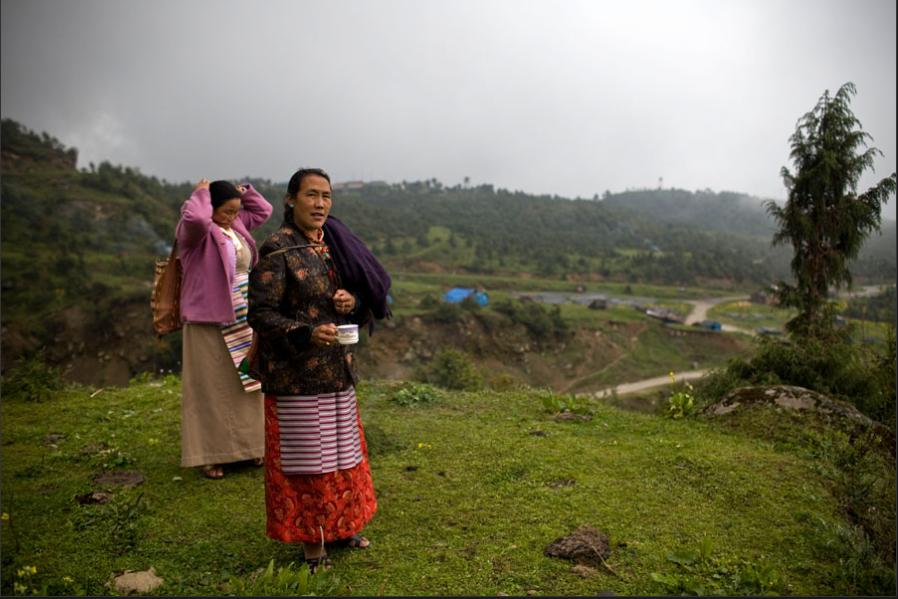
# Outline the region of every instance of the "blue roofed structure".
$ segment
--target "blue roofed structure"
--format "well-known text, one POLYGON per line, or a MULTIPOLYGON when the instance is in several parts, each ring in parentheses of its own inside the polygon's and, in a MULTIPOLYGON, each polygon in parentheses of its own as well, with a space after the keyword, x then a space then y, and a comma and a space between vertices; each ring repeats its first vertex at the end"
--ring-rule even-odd
POLYGON ((477 290, 473 288, 452 288, 443 295, 443 300, 449 303, 460 303, 470 296, 473 296, 474 300, 481 306, 486 306, 488 303, 488 296, 485 292, 477 290))

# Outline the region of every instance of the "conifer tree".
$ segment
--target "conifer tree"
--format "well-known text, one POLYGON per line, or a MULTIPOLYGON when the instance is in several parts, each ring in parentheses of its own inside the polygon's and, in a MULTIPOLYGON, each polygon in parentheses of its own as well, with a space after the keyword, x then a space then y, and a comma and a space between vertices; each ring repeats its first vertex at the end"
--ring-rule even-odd
POLYGON ((828 298, 829 289, 852 285, 848 264, 855 258, 869 234, 880 229, 882 206, 896 190, 896 173, 892 174, 861 194, 856 193, 861 174, 873 167, 874 157, 883 153, 866 143, 873 138, 862 130, 860 123, 850 109, 850 99, 857 91, 851 82, 843 85, 833 97, 827 89, 812 110, 799 119, 795 132, 790 139, 794 174, 785 167, 780 171, 789 195, 784 207, 769 201, 766 208, 780 226, 773 239, 773 245, 791 243, 794 251, 791 268, 795 281, 794 286, 781 283, 780 300, 785 305, 797 308, 799 313, 787 326, 788 332, 825 338, 833 332, 833 307, 828 298))

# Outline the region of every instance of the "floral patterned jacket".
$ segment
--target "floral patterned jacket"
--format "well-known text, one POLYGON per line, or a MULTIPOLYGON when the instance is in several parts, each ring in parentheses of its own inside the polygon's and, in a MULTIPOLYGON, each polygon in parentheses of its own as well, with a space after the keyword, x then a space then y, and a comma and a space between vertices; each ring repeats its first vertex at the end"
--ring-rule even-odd
POLYGON ((287 222, 265 241, 259 250, 260 260, 250 273, 248 303, 248 322, 259 336, 258 359, 254 365, 256 373, 261 376, 263 393, 278 395, 312 395, 341 391, 356 383, 351 347, 338 344, 323 347, 310 342, 311 332, 318 325, 327 323, 344 324, 358 322, 358 315, 363 314, 357 290, 347 289, 356 296, 356 307, 350 315, 338 315, 332 298, 340 285, 338 273, 328 255, 322 255, 292 222, 287 222))

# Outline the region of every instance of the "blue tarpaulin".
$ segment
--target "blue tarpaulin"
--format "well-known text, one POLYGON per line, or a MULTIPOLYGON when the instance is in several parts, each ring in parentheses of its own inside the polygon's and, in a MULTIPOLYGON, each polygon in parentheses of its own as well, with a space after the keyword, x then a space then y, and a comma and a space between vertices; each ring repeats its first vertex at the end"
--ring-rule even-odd
POLYGON ((468 297, 473 295, 475 301, 481 306, 486 306, 488 303, 488 297, 486 293, 472 288, 453 288, 446 292, 443 297, 443 300, 450 303, 460 303, 468 297))

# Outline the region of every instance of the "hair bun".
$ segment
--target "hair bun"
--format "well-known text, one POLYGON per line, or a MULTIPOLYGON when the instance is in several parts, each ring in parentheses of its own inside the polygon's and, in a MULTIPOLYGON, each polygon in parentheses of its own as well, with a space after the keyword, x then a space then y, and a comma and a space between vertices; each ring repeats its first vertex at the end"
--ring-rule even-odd
POLYGON ((238 199, 242 196, 237 188, 230 182, 223 180, 218 180, 210 183, 209 188, 213 209, 217 208, 226 201, 233 199, 238 199))

